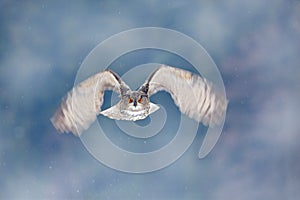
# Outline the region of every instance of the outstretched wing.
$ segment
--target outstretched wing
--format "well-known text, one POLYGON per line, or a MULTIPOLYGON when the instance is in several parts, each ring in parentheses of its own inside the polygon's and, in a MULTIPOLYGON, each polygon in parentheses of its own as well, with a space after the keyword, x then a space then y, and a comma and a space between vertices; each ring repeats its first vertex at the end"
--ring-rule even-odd
POLYGON ((168 66, 162 65, 152 73, 146 82, 139 88, 150 96, 161 90, 169 92, 175 103, 179 108, 181 112, 185 114, 199 122, 201 122, 205 125, 213 126, 216 124, 220 123, 223 116, 226 111, 227 105, 227 98, 219 94, 215 91, 210 83, 205 79, 199 76, 188 71, 168 66))
POLYGON ((75 135, 79 136, 83 130, 85 130, 96 120, 97 116, 100 112, 103 101, 103 95, 105 90, 113 90, 116 92, 121 93, 125 90, 129 89, 128 87, 121 79, 117 74, 112 71, 108 70, 101 72, 94 75, 85 80, 73 88, 67 94, 63 99, 59 107, 56 111, 52 118, 50 119, 55 128, 61 133, 66 132, 71 132, 75 135))

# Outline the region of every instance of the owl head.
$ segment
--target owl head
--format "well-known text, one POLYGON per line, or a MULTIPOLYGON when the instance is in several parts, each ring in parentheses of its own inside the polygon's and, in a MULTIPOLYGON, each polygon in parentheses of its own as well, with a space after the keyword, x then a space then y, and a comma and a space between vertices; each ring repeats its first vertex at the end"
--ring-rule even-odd
POLYGON ((143 110, 148 111, 150 106, 148 95, 141 91, 132 91, 128 90, 121 98, 121 103, 120 108, 121 112, 124 111, 133 111, 131 112, 137 111, 141 111, 143 110))
POLYGON ((115 105, 101 112, 99 112, 103 115, 113 119, 124 120, 129 120, 134 121, 146 118, 148 115, 154 112, 159 109, 159 106, 151 102, 150 101, 148 95, 144 92, 140 90, 135 91, 127 90, 126 91, 122 93, 120 97, 121 97, 120 101, 115 105))

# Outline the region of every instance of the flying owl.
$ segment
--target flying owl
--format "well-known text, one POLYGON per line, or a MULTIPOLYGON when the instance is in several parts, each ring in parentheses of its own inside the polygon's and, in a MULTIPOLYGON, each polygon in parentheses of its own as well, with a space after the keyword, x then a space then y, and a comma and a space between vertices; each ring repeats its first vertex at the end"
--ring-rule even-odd
POLYGON ((152 73, 141 87, 133 92, 126 83, 122 80, 118 74, 108 69, 98 73, 88 78, 73 88, 67 94, 62 100, 61 104, 51 119, 52 125, 60 132, 71 132, 75 135, 79 136, 85 130, 97 119, 97 115, 101 114, 112 119, 119 120, 129 120, 134 121, 143 119, 160 108, 150 101, 150 96, 162 90, 169 93, 181 112, 185 114, 189 117, 208 126, 213 126, 220 123, 227 107, 227 99, 214 90, 212 85, 204 78, 185 70, 163 65, 161 65, 152 73), (104 90, 112 90, 120 94, 120 101, 113 106, 101 112, 101 108, 103 101, 104 90))

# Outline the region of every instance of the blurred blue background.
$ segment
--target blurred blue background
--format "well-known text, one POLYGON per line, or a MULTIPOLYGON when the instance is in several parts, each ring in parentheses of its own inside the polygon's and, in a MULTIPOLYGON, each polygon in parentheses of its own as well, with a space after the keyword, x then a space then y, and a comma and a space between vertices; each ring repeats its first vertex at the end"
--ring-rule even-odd
MULTIPOLYGON (((300 104, 300 2, 296 0, 282 0, 178 1, 63 1, 16 1, 0 0, 0 177, 0 199, 240 199, 296 199, 300 194, 300 129, 299 122, 300 104), (121 31, 143 26, 155 26, 173 29, 190 36, 205 47, 217 65, 223 77, 228 98, 230 100, 223 134, 214 149, 205 159, 199 160, 197 154, 204 135, 199 134, 187 152, 175 164, 156 172, 145 174, 128 174, 116 171, 104 166, 92 157, 84 147, 79 139, 71 135, 58 135, 49 120, 59 103, 61 98, 73 85, 77 71, 86 55, 100 42, 121 31)), ((116 64, 131 65, 121 60, 116 64)))

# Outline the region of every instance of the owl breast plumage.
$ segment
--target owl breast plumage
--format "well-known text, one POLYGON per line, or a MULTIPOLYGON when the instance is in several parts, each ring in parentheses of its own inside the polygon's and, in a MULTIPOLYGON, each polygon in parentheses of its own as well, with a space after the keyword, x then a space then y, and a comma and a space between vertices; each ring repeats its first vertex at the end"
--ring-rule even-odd
POLYGON ((154 71, 140 88, 136 91, 132 91, 120 77, 114 72, 110 70, 106 70, 98 73, 85 80, 71 90, 67 94, 63 99, 60 105, 51 120, 55 128, 60 132, 70 132, 78 136, 85 130, 97 119, 97 115, 101 114, 115 120, 129 120, 133 121, 143 119, 160 108, 149 100, 150 96, 162 90, 168 92, 182 113, 197 121, 202 123, 207 126, 213 126, 219 123, 225 114, 227 106, 227 101, 226 97, 217 92, 211 83, 202 77, 185 70, 163 65, 154 71), (101 112, 101 108, 103 101, 104 90, 112 90, 120 94, 120 101, 115 105, 101 112))

